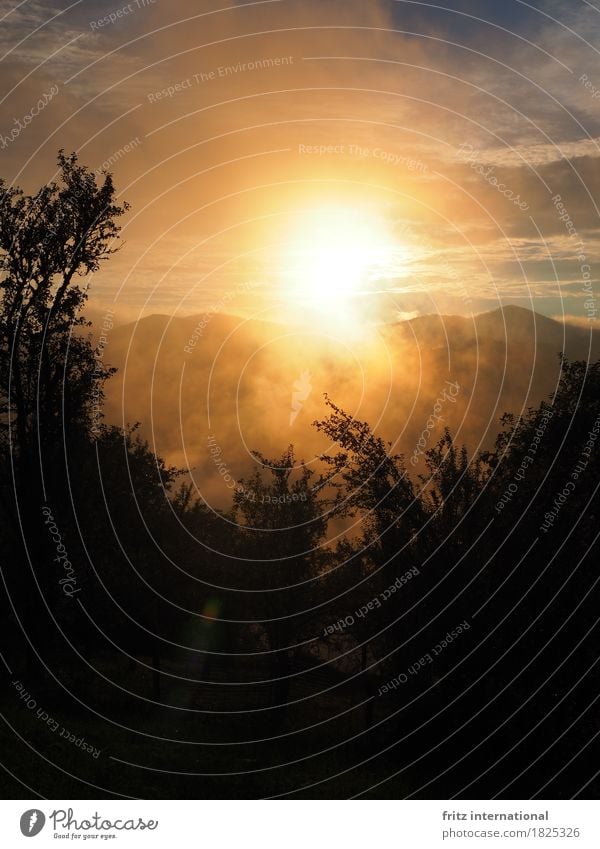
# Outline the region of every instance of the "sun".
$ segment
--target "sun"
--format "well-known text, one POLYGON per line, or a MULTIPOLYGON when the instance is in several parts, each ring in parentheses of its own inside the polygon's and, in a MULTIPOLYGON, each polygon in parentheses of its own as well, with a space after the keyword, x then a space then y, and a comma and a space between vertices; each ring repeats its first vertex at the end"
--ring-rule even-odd
POLYGON ((288 236, 282 257, 282 274, 285 284, 287 298, 300 306, 331 314, 334 309, 338 316, 341 311, 348 313, 357 300, 372 291, 374 282, 388 273, 394 262, 397 252, 385 222, 371 211, 334 206, 308 212, 288 236))

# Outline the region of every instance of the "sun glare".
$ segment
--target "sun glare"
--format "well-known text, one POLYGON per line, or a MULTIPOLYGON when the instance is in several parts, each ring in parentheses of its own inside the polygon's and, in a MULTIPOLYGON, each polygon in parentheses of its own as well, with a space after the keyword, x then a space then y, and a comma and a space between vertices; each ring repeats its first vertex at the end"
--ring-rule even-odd
POLYGON ((383 221, 367 212, 337 207, 321 209, 311 213, 289 236, 289 242, 284 251, 283 277, 287 282, 287 297, 297 304, 319 311, 340 315, 340 311, 349 312, 353 302, 370 291, 374 282, 392 267, 396 250, 383 221))

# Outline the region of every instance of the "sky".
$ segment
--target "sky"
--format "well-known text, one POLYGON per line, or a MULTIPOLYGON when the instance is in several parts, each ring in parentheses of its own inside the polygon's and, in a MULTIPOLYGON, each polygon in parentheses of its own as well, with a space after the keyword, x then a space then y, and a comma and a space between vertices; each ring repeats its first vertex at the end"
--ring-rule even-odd
POLYGON ((57 150, 75 151, 92 170, 111 169, 120 197, 132 205, 123 222, 123 248, 89 282, 91 310, 114 309, 123 320, 154 313, 188 315, 211 311, 233 312, 267 320, 294 320, 318 307, 325 323, 351 308, 364 320, 388 322, 425 313, 470 314, 512 303, 588 326, 595 322, 598 285, 600 169, 600 10, 589 0, 420 3, 415 0, 261 0, 252 3, 145 0, 89 3, 0 0, 0 175, 30 192, 55 177, 57 150), (22 126, 43 95, 47 102, 22 126))

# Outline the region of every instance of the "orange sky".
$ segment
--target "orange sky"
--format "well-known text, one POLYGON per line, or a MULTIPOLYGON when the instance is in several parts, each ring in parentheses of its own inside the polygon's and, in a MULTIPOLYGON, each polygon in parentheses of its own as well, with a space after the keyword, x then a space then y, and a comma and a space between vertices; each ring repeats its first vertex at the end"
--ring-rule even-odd
POLYGON ((75 150, 94 170, 108 164, 121 194, 133 207, 124 222, 124 248, 92 282, 91 305, 101 310, 115 302, 121 319, 159 312, 190 314, 214 308, 271 318, 290 316, 286 277, 291 254, 303 249, 295 233, 304 233, 308 251, 317 232, 309 222, 323 220, 323 210, 348 209, 395 247, 380 270, 360 287, 360 315, 377 321, 430 312, 469 313, 509 303, 588 320, 582 266, 589 265, 589 285, 597 288, 599 156, 598 102, 593 84, 600 86, 598 52, 587 38, 598 32, 600 17, 584 5, 546 3, 522 20, 487 3, 473 4, 449 3, 453 11, 441 14, 425 4, 288 0, 228 5, 135 0, 127 4, 0 4, 3 100, 0 109, 0 137, 7 139, 11 129, 53 85, 59 92, 1 152, 2 174, 31 190, 52 176, 57 148, 75 150), (578 237, 571 236, 552 198, 560 193, 578 237), (579 240, 584 244, 585 262, 576 256, 579 240))

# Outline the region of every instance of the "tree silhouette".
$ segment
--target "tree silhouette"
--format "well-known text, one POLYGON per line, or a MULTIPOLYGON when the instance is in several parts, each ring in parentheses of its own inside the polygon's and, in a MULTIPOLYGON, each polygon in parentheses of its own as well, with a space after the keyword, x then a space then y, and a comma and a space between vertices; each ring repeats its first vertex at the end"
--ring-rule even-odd
MULTIPOLYGON (((79 313, 87 297, 82 279, 96 271, 113 252, 119 229, 116 221, 128 207, 115 202, 113 182, 108 173, 99 187, 94 174, 78 164, 76 154, 67 156, 61 151, 58 156, 59 182, 52 181, 31 196, 0 181, 0 255, 1 263, 0 304, 0 465, 8 480, 13 481, 14 492, 2 502, 10 523, 21 528, 28 562, 35 566, 50 561, 54 553, 41 520, 40 507, 49 500, 62 505, 65 485, 64 444, 87 439, 92 425, 91 413, 94 396, 102 398, 102 384, 112 371, 96 361, 90 341, 80 334, 85 322, 79 313)), ((18 583, 24 580, 23 551, 15 551, 13 570, 18 583)), ((26 610, 37 593, 30 586, 22 592, 26 610)), ((40 618, 33 614, 29 618, 33 629, 40 618)))
POLYGON ((77 163, 76 154, 67 157, 61 150, 58 157, 61 183, 52 182, 44 186, 34 195, 27 195, 18 187, 8 187, 0 180, 0 254, 2 262, 0 313, 0 378, 3 412, 2 442, 11 449, 17 473, 31 486, 36 472, 36 455, 40 449, 55 451, 63 429, 89 429, 92 391, 109 376, 110 370, 97 363, 90 342, 71 332, 86 323, 79 313, 87 297, 81 281, 96 270, 116 250, 115 241, 120 230, 115 220, 127 210, 127 204, 117 205, 111 176, 106 173, 102 186, 97 185, 95 174, 77 163))
POLYGON ((269 460, 258 452, 254 452, 257 465, 251 478, 241 478, 234 494, 234 515, 239 522, 239 544, 252 572, 252 583, 258 603, 254 607, 268 640, 274 704, 280 706, 280 720, 284 720, 290 685, 290 675, 298 664, 299 653, 296 647, 302 640, 307 622, 311 620, 310 607, 316 596, 313 580, 317 577, 325 556, 320 548, 324 541, 327 528, 326 503, 318 497, 318 488, 311 485, 314 473, 302 464, 296 469, 293 447, 289 446, 280 459, 269 460))

